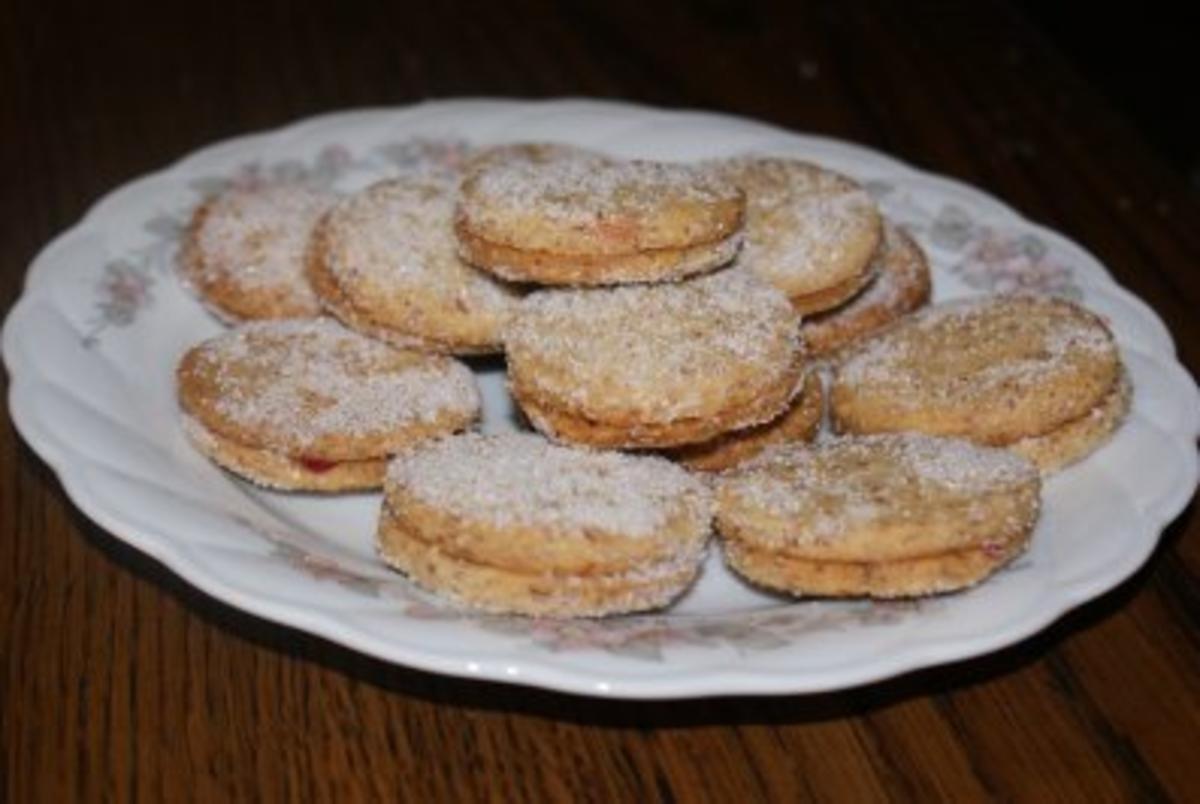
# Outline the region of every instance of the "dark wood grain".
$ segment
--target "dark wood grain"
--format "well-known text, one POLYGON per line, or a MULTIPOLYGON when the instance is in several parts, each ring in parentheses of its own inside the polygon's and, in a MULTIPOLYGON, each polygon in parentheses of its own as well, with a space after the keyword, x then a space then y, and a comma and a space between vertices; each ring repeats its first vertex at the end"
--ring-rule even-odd
MULTIPOLYGON (((898 800, 1200 800, 1200 584, 1200 524, 1193 505, 1170 527, 1152 560, 1127 583, 1018 646, 978 659, 832 695, 658 703, 610 702, 448 679, 379 663, 315 638, 251 618, 194 590, 76 513, 49 471, 6 424, 0 430, 0 799, 15 802, 79 800, 540 800, 569 801, 898 800)), ((688 2, 328 3, 308 9, 275 3, 195 3, 184 14, 164 3, 9 5, 0 19, 0 308, 11 305, 35 251, 108 189, 215 140, 339 108, 460 95, 586 95, 728 111, 877 146, 915 164, 973 182, 1089 247, 1166 320, 1191 371, 1200 366, 1200 203, 1017 13, 998 3, 740 3, 722 0, 688 2)))

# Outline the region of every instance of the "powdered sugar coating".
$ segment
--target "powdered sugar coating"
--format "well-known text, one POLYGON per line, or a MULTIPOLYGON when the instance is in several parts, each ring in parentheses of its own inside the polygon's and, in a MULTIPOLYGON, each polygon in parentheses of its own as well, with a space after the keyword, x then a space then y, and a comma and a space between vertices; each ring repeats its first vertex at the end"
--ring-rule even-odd
POLYGON ((248 324, 205 342, 186 354, 180 369, 180 396, 186 410, 214 430, 285 451, 348 459, 388 453, 399 435, 402 444, 413 429, 443 432, 459 428, 478 416, 480 397, 469 369, 451 359, 398 350, 350 332, 327 318, 308 321, 263 322, 248 324))
MULTIPOLYGON (((883 245, 875 261, 878 267, 875 281, 871 282, 860 294, 835 311, 830 311, 831 314, 850 314, 873 307, 892 307, 899 303, 905 292, 906 275, 900 271, 887 267, 890 261, 885 257, 895 249, 901 248, 901 239, 903 235, 891 226, 886 226, 883 245)), ((918 253, 917 260, 924 261, 918 253)))
MULTIPOLYGON (((954 300, 925 309, 886 334, 865 344, 839 365, 838 381, 850 385, 868 385, 893 389, 896 404, 907 398, 916 406, 930 399, 981 400, 1027 393, 1050 380, 1080 370, 1081 364, 1107 363, 1115 376, 1118 359, 1113 336, 1093 315, 1063 300, 1027 295, 1010 295, 954 300)), ((1111 385, 1111 379, 1104 382, 1103 391, 1111 385)), ((1093 407, 1094 398, 1083 407, 1093 407)))
MULTIPOLYGON (((313 316, 319 308, 316 298, 304 278, 304 257, 309 235, 315 222, 335 198, 332 194, 300 184, 271 184, 257 187, 235 187, 212 199, 203 207, 201 216, 188 234, 189 242, 185 243, 186 267, 190 280, 201 290, 219 283, 228 283, 242 292, 253 294, 267 292, 283 296, 292 307, 310 310, 313 316)), ((224 303, 220 306, 225 313, 244 314, 224 303)))
POLYGON ((458 188, 456 175, 445 172, 424 172, 378 182, 333 207, 319 226, 312 245, 310 277, 327 310, 353 328, 395 344, 454 353, 493 352, 499 348, 501 332, 515 308, 518 295, 515 288, 461 261, 452 225, 458 188))
POLYGON ((556 533, 586 535, 590 530, 632 538, 656 536, 672 518, 684 516, 706 531, 711 514, 711 498, 705 484, 665 459, 558 446, 535 434, 519 433, 485 436, 471 433, 444 439, 400 453, 389 468, 387 483, 432 506, 475 521, 486 521, 501 527, 517 525, 553 529, 556 533))
POLYGON ((584 152, 555 150, 549 159, 512 158, 495 161, 469 174, 463 183, 456 224, 463 255, 473 263, 507 277, 556 285, 601 285, 670 279, 711 270, 729 257, 731 239, 741 230, 745 202, 742 192, 705 165, 637 161, 625 162, 584 152))
POLYGON ((809 163, 779 158, 739 157, 714 163, 717 169, 744 189, 747 197, 746 238, 739 264, 775 285, 792 297, 810 294, 847 281, 860 274, 868 264, 880 236, 880 217, 875 203, 863 189, 849 178, 809 163))
MULTIPOLYGON (((778 540, 798 544, 823 544, 869 528, 932 523, 948 513, 960 518, 964 528, 981 527, 982 522, 997 513, 1013 513, 995 503, 999 497, 1026 495, 1038 488, 1039 472, 1029 461, 1007 450, 978 446, 962 440, 905 433, 829 439, 810 446, 791 444, 772 448, 721 480, 720 495, 729 505, 787 525, 775 535, 778 540)), ((1031 513, 1027 506, 1015 509, 1021 517, 1031 513)))
POLYGON ((531 165, 544 165, 563 160, 579 160, 612 161, 604 155, 578 146, 553 142, 514 142, 484 147, 471 154, 464 165, 464 173, 469 174, 487 168, 493 168, 504 164, 520 163, 531 165))
POLYGON ((511 312, 518 296, 512 287, 464 263, 459 257, 453 227, 458 181, 457 177, 443 172, 431 172, 380 182, 340 202, 330 212, 324 226, 326 266, 355 305, 375 311, 406 311, 415 292, 456 309, 496 319, 499 325, 511 312))
POLYGON ((864 290, 843 305, 805 318, 801 331, 813 353, 825 355, 883 327, 900 317, 926 304, 931 292, 931 275, 924 252, 911 236, 892 225, 885 225, 883 239, 874 259, 873 278, 864 290))
POLYGON ((702 165, 640 161, 622 162, 579 151, 573 151, 549 160, 507 160, 492 164, 472 176, 470 194, 466 196, 464 212, 474 220, 485 221, 496 214, 497 208, 509 205, 527 206, 535 204, 538 216, 563 225, 589 225, 599 218, 639 217, 659 208, 666 201, 704 205, 737 200, 739 191, 702 165))
POLYGON ((714 392, 714 384, 738 385, 749 392, 782 379, 794 369, 801 350, 798 328, 799 319, 784 296, 765 283, 743 272, 725 271, 672 284, 624 286, 597 290, 547 290, 527 296, 506 335, 511 367, 522 379, 561 399, 585 408, 601 404, 601 398, 656 420, 665 420, 704 409, 714 392), (523 367, 536 364, 536 371, 524 372, 523 367))

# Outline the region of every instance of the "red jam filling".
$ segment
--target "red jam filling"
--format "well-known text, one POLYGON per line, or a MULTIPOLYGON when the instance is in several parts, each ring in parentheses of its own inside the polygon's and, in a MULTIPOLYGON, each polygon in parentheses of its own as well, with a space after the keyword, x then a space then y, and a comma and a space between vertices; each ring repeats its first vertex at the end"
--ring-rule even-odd
POLYGON ((297 460, 307 470, 314 473, 323 473, 333 469, 339 462, 316 458, 304 457, 297 460))

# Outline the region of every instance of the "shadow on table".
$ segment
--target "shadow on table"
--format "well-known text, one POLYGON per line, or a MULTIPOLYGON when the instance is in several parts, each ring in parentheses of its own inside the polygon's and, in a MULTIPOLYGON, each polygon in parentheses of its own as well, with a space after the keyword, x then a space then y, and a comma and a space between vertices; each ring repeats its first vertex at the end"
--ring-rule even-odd
POLYGON ((79 530, 110 559, 181 601, 190 611, 221 630, 267 649, 341 673, 351 679, 390 693, 450 707, 544 718, 600 727, 654 729, 723 724, 778 724, 811 722, 863 714, 916 697, 946 695, 1002 677, 1052 655, 1058 643, 1101 622, 1123 607, 1149 583, 1153 572, 1168 571, 1171 550, 1197 512, 1192 502, 1165 533, 1151 560, 1119 588, 1068 614, 1040 633, 1013 646, 982 657, 912 672, 893 679, 839 692, 788 696, 744 696, 666 701, 619 700, 587 697, 499 683, 442 676, 391 664, 364 655, 302 631, 263 620, 228 605, 191 586, 162 565, 107 533, 78 512, 62 495, 79 530))

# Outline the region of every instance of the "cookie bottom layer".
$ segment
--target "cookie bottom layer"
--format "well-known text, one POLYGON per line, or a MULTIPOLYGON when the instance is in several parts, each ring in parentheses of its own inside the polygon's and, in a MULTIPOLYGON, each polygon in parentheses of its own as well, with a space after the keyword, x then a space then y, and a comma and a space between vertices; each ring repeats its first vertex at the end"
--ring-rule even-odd
POLYGON ((403 526, 384 505, 382 510, 377 535, 377 549, 384 562, 403 573, 420 586, 468 608, 493 613, 505 613, 550 618, 595 617, 661 608, 679 596, 692 582, 698 573, 703 551, 692 551, 681 559, 648 565, 627 573, 590 575, 522 573, 465 560, 449 554, 403 526))
POLYGON ((831 310, 849 301, 865 288, 876 276, 876 272, 869 262, 861 272, 850 278, 813 292, 801 294, 789 295, 789 299, 795 309, 802 315, 810 315, 831 310))
POLYGON ((725 433, 769 422, 786 409, 802 373, 798 366, 796 370, 786 381, 766 390, 748 403, 731 409, 719 410, 704 416, 683 417, 664 422, 635 421, 630 415, 606 421, 599 421, 558 406, 517 382, 510 382, 510 390, 523 411, 535 428, 553 439, 567 443, 603 448, 634 449, 670 448, 705 442, 725 433))
POLYGON ((773 444, 807 441, 811 441, 818 431, 823 411, 823 391, 821 379, 816 371, 809 371, 800 391, 783 414, 767 423, 729 432, 709 441, 668 451, 665 455, 693 471, 715 472, 730 469, 754 457, 773 444))
POLYGON ((801 331, 812 357, 829 357, 839 350, 881 330, 904 316, 928 303, 932 290, 932 280, 927 260, 919 245, 905 232, 893 229, 880 247, 883 252, 875 279, 858 294, 843 304, 806 319, 802 324, 801 331))
POLYGON ((1132 385, 1126 373, 1122 373, 1115 386, 1092 411, 1043 435, 1021 439, 1006 446, 1029 460, 1044 474, 1051 474, 1085 458, 1109 440, 1128 414, 1132 399, 1132 385))
POLYGON ((222 467, 260 486, 287 491, 336 492, 372 490, 382 487, 387 462, 385 458, 334 462, 329 464, 319 461, 306 461, 264 449, 245 445, 213 432, 193 417, 185 415, 183 421, 185 434, 198 451, 222 467))
POLYGON ((799 596, 895 598, 924 596, 955 591, 969 587, 983 580, 1022 552, 1028 544, 1029 536, 1027 532, 1009 540, 988 542, 978 546, 931 555, 877 562, 829 561, 796 558, 777 551, 755 548, 735 539, 724 540, 724 555, 728 565, 751 582, 767 588, 799 596))
POLYGON ((742 235, 740 231, 721 240, 617 254, 577 254, 518 248, 481 237, 460 221, 456 227, 463 259, 506 280, 554 285, 598 285, 675 280, 707 272, 732 261, 741 247, 742 235))

